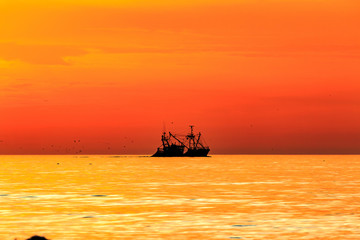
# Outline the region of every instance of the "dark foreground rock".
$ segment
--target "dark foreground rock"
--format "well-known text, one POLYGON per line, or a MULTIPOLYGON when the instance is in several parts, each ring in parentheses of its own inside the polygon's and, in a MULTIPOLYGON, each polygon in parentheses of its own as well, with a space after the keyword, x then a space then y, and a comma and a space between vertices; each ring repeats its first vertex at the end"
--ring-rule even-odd
POLYGON ((50 240, 46 238, 45 237, 41 236, 40 236, 35 235, 25 240, 50 240))

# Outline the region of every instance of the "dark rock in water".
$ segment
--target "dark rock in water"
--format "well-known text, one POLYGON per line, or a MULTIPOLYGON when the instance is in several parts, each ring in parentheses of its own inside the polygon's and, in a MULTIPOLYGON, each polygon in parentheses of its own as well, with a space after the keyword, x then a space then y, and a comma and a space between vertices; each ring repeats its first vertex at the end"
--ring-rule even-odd
POLYGON ((23 196, 25 197, 21 197, 24 198, 37 198, 37 196, 23 196))
POLYGON ((234 227, 250 227, 255 226, 257 225, 231 225, 234 227))
POLYGON ((28 240, 50 240, 42 236, 33 235, 35 236, 30 237, 32 238, 25 239, 28 240))

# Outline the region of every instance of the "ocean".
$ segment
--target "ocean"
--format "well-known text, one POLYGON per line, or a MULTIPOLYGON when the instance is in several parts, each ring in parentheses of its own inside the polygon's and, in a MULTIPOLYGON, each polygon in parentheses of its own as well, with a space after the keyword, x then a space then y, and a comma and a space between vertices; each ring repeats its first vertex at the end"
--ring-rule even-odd
POLYGON ((0 239, 22 240, 36 234, 41 235, 53 240, 70 239, 242 239, 315 239, 319 240, 340 239, 360 239, 360 156, 352 155, 216 155, 206 158, 152 158, 144 156, 0 156, 0 239))

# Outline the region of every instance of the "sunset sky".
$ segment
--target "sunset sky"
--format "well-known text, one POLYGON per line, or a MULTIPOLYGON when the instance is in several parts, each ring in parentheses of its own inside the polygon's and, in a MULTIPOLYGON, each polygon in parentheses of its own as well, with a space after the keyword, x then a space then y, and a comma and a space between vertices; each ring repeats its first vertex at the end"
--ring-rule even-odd
POLYGON ((159 145, 164 121, 168 130, 185 133, 191 123, 203 134, 213 153, 360 153, 360 0, 172 0, 52 0, 2 0, 0 7, 0 154, 72 154, 81 149, 83 154, 152 154, 159 145))

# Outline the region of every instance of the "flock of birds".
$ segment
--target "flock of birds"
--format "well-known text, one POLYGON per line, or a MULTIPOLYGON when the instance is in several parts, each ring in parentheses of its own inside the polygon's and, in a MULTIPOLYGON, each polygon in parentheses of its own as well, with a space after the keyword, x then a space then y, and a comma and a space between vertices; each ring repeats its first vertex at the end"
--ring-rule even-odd
MULTIPOLYGON (((50 153, 69 154, 82 154, 84 153, 85 145, 83 144, 82 143, 80 139, 74 139, 72 143, 64 146, 52 144, 50 145, 41 147, 41 152, 44 153, 50 153)), ((122 148, 122 153, 127 153, 127 148, 129 145, 134 143, 134 140, 128 137, 124 137, 122 148)), ((109 152, 112 150, 111 143, 109 142, 98 142, 99 145, 103 145, 103 147, 102 152, 107 153, 105 152, 109 152)), ((5 141, 0 139, 0 143, 4 143, 5 141)), ((23 150, 23 149, 22 145, 21 147, 20 145, 19 150, 23 150)), ((117 147, 116 151, 119 152, 119 150, 117 147)))

